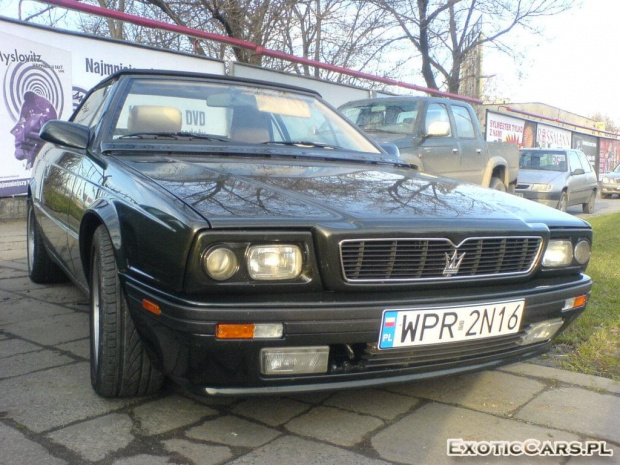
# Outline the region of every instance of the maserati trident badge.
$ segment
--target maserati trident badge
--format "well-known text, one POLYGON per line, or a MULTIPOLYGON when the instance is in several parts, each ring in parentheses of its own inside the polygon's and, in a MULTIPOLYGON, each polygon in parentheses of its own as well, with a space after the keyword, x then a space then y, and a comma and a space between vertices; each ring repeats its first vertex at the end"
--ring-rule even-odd
POLYGON ((458 250, 454 250, 454 252, 451 257, 447 252, 445 254, 446 265, 443 271, 443 276, 449 277, 454 275, 458 273, 461 264, 466 254, 465 252, 459 256, 458 254, 458 250))

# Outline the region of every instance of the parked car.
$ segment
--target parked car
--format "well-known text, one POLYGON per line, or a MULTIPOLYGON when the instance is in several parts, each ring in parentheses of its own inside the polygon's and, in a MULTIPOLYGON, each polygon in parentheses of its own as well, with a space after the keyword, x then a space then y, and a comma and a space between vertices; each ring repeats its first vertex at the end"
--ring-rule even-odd
POLYGON ((578 150, 562 149, 529 148, 521 150, 519 181, 516 190, 516 194, 537 202, 565 211, 568 206, 581 205, 585 213, 593 213, 598 187, 596 175, 584 153, 578 150))
POLYGON ((601 194, 602 198, 610 198, 614 194, 618 194, 620 197, 620 163, 614 170, 608 173, 603 174, 601 180, 600 184, 601 194))
POLYGON ((90 297, 91 383, 98 394, 109 397, 156 393, 165 374, 202 394, 270 394, 378 385, 491 368, 532 357, 548 349, 552 338, 583 312, 592 286, 586 271, 593 234, 587 222, 504 193, 424 174, 389 156, 311 91, 269 83, 226 77, 158 71, 124 70, 106 79, 88 93, 69 122, 48 121, 39 135, 47 142, 36 162, 28 191, 28 270, 33 282, 50 282, 68 277, 90 297))
POLYGON ((465 102, 429 97, 415 97, 411 96, 367 99, 349 102, 339 108, 342 113, 376 141, 393 143, 399 148, 401 158, 413 167, 429 174, 445 176, 499 190, 513 192, 517 181, 519 158, 518 148, 516 144, 485 142, 476 116, 471 106, 465 102))

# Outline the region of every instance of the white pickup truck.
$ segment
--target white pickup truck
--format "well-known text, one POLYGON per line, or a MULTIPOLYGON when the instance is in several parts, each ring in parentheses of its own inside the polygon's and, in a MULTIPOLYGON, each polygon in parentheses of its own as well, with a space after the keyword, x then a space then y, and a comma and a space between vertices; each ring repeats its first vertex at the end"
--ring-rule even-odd
POLYGON ((403 96, 360 100, 347 103, 339 108, 343 114, 373 138, 381 142, 389 142, 398 146, 402 160, 422 171, 430 174, 444 176, 474 183, 499 190, 513 192, 516 185, 519 163, 519 151, 517 145, 497 142, 488 143, 484 140, 479 123, 471 106, 465 102, 429 97, 407 97, 403 96))

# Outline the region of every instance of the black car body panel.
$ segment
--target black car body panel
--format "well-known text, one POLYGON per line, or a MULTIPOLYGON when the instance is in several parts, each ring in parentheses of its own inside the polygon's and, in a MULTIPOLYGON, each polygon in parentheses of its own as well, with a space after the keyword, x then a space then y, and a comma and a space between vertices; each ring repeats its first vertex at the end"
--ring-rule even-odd
MULTIPOLYGON (((315 117, 304 105, 323 105, 314 94, 293 88, 206 76, 162 72, 124 71, 104 81, 90 93, 71 121, 90 127, 91 139, 87 150, 48 142, 36 163, 28 194, 49 255, 86 292, 92 284, 93 233, 102 225, 109 236, 126 305, 154 367, 204 393, 227 394, 289 392, 390 383, 492 367, 537 355, 549 347, 550 338, 523 343, 533 324, 559 320, 561 332, 585 307, 585 300, 567 308, 568 300, 589 295, 592 281, 584 273, 588 261, 571 260, 562 267, 544 267, 541 262, 550 241, 563 241, 571 246, 592 241, 591 227, 585 221, 507 194, 420 173, 383 152, 335 112, 325 126, 341 125, 338 133, 349 147, 334 148, 312 140, 247 142, 222 133, 190 136, 185 129, 168 134, 131 133, 121 125, 134 82, 152 89, 186 83, 241 86, 244 99, 255 91, 263 113, 271 114, 271 138, 276 129, 286 132, 284 120, 294 114, 304 123, 315 117), (420 311, 490 305, 509 301, 523 303, 520 331, 507 335, 386 350, 377 347, 386 311, 420 311), (261 363, 264 348, 329 347, 329 358, 323 373, 288 375, 264 374, 261 363), (285 279, 254 278, 251 249, 283 244, 298 251, 299 271, 285 279), (217 324, 264 324, 281 324, 282 336, 263 339, 221 339, 217 332, 217 324), (231 252, 240 263, 231 276, 219 281, 205 270, 206 254, 221 247, 231 252), (428 272, 426 265, 412 273, 412 254, 429 253, 439 246, 439 273, 428 272), (360 262, 345 270, 343 255, 349 243, 356 242, 360 262), (386 240, 392 248, 363 262, 364 248, 382 247, 386 240), (472 261, 476 250, 481 250, 470 275, 459 275, 459 265, 472 261), (377 275, 373 260, 388 260, 389 272, 377 275), (282 95, 300 96, 307 103, 288 106, 282 95), (477 268, 485 259, 487 245, 494 255, 485 272, 477 268), (461 245, 472 243, 467 253, 457 251, 461 245), (530 248, 526 258, 520 243, 530 248), (367 266, 370 275, 359 274, 367 266)), ((236 110, 230 99, 210 95, 205 99, 209 112, 232 104, 232 124, 236 110)), ((170 116, 178 126, 177 113, 165 107, 143 108, 148 120, 153 114, 170 116)), ((308 132, 309 137, 326 131, 322 125, 308 132)), ((213 121, 216 130, 224 123, 213 121)))

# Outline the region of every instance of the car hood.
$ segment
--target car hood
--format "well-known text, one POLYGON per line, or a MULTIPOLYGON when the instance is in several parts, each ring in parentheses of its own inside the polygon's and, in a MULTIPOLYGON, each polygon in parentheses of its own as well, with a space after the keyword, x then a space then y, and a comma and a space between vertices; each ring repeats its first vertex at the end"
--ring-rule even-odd
POLYGON ((541 170, 525 169, 520 168, 518 174, 518 180, 519 184, 531 184, 536 183, 545 184, 552 183, 564 180, 568 173, 566 172, 541 170))
POLYGON ((619 179, 620 177, 620 173, 614 172, 611 172, 607 173, 603 173, 601 176, 613 179, 619 179))
POLYGON ((411 168, 367 163, 339 163, 317 160, 203 157, 123 157, 122 161, 180 199, 210 222, 212 228, 290 226, 320 227, 329 223, 329 228, 366 229, 380 229, 389 226, 392 231, 395 225, 410 228, 416 225, 445 231, 446 223, 455 228, 455 219, 465 229, 527 230, 534 224, 538 225, 584 227, 587 223, 571 216, 514 196, 468 184, 461 184, 456 181, 421 174, 411 168))
POLYGON ((413 147, 413 142, 414 136, 410 134, 396 133, 376 131, 370 130, 366 130, 367 135, 378 143, 387 142, 395 144, 399 149, 413 147))

